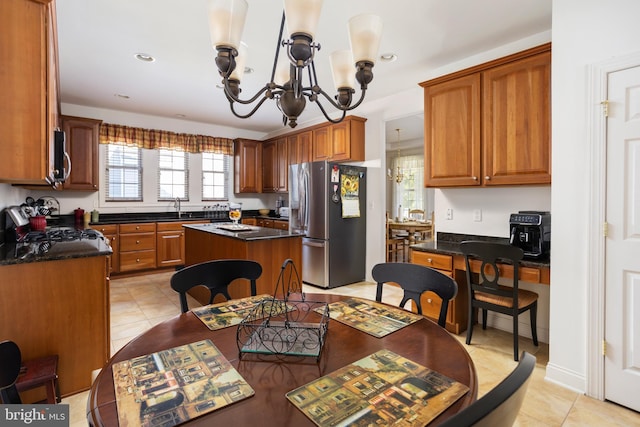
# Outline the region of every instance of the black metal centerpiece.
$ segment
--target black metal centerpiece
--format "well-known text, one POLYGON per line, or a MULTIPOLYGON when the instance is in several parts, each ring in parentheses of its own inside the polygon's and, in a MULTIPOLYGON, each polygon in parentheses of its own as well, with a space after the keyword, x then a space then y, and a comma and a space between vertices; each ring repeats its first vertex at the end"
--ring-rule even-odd
POLYGON ((286 259, 282 265, 273 297, 257 304, 242 321, 238 326, 237 333, 237 343, 241 358, 247 353, 281 356, 310 356, 314 357, 319 361, 325 341, 329 322, 329 307, 326 302, 308 301, 302 290, 302 285, 295 265, 291 259, 286 259))

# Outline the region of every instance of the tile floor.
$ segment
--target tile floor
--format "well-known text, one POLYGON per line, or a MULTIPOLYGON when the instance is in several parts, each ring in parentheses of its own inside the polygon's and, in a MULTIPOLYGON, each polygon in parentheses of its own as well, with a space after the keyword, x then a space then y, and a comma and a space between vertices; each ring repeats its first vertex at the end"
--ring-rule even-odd
MULTIPOLYGON (((515 426, 640 426, 640 414, 611 403, 598 401, 544 380, 545 366, 548 361, 548 346, 543 343, 537 348, 528 339, 520 338, 520 348, 536 355, 537 365, 524 403, 515 426)), ((180 313, 178 295, 169 287, 170 272, 111 280, 111 346, 112 354, 131 339, 152 326, 180 313), (163 294, 166 298, 158 297, 163 294)), ((494 329, 484 331, 480 328, 475 328, 472 345, 466 346, 476 366, 479 383, 479 398, 498 383, 517 365, 512 359, 512 339, 510 334, 494 329)), ((86 426, 86 403, 88 391, 64 398, 62 402, 70 404, 71 427, 86 426)), ((329 292, 375 299, 375 284, 363 282, 330 290, 329 292)), ((386 287, 383 293, 383 301, 397 306, 401 298, 400 291, 391 287, 386 287)), ((313 287, 305 287, 305 293, 320 293, 326 290, 313 287)), ((455 336, 464 343, 465 335, 455 336)), ((190 301, 190 307, 197 305, 194 301, 190 301)))

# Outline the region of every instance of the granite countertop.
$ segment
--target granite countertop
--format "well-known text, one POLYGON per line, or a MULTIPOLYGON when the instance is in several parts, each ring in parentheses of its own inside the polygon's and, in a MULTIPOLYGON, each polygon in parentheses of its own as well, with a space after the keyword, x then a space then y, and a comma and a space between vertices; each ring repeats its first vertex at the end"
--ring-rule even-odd
MULTIPOLYGON (((434 241, 419 243, 410 246, 413 251, 427 252, 456 256, 464 256, 460 249, 460 242, 468 240, 475 240, 490 241, 500 243, 509 244, 508 238, 451 233, 444 233, 438 232, 434 241)), ((543 259, 523 259, 519 264, 527 267, 533 267, 537 268, 550 266, 550 259, 547 257, 543 259)))
POLYGON ((303 233, 292 232, 284 230, 247 225, 242 225, 246 229, 243 231, 231 231, 218 228, 222 225, 228 226, 232 224, 230 223, 212 223, 208 224, 187 224, 183 227, 236 239, 246 241, 273 239, 281 238, 302 237, 303 233))
POLYGON ((112 249, 105 239, 101 238, 95 239, 87 239, 59 242, 51 242, 50 248, 45 253, 39 253, 38 248, 41 243, 22 244, 8 243, 0 247, 0 265, 7 265, 18 264, 79 258, 112 255, 112 249))

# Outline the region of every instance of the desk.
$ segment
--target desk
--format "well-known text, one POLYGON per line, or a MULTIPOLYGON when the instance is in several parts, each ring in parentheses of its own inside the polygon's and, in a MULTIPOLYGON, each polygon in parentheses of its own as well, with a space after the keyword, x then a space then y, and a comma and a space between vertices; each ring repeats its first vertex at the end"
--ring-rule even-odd
MULTIPOLYGON (((118 426, 118 420, 111 366, 116 362, 209 338, 256 392, 254 396, 189 421, 188 426, 233 425, 242 426, 258 424, 262 427, 271 426, 310 426, 314 425, 305 415, 286 399, 285 393, 384 348, 391 350, 468 386, 470 391, 429 424, 434 426, 471 404, 477 397, 477 380, 475 368, 470 356, 458 340, 430 320, 423 319, 383 338, 376 338, 334 320, 330 320, 326 343, 320 360, 316 365, 314 358, 298 358, 280 362, 239 360, 236 342, 236 327, 232 327, 211 331, 190 311, 155 326, 131 341, 112 357, 96 379, 90 391, 87 406, 87 419, 91 426, 118 426)), ((307 300, 333 302, 349 297, 325 294, 307 294, 307 300)))
POLYGON ((432 223, 428 222, 410 221, 403 222, 389 221, 388 225, 391 230, 404 230, 408 232, 410 245, 415 243, 415 233, 418 232, 429 231, 433 234, 433 227, 432 223))

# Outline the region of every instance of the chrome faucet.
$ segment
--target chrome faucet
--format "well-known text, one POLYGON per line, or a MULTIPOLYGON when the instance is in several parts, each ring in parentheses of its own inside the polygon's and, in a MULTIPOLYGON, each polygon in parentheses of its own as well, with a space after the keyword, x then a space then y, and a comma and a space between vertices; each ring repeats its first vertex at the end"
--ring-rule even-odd
POLYGON ((181 216, 181 202, 180 198, 176 197, 174 203, 174 208, 176 208, 178 217, 179 219, 181 216))

